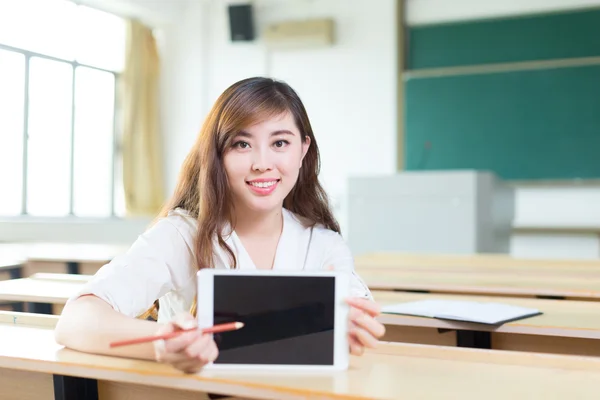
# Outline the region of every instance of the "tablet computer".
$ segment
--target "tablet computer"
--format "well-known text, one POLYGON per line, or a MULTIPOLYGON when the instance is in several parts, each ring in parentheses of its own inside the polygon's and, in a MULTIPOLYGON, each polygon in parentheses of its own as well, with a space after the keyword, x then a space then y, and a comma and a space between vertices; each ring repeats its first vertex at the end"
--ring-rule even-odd
POLYGON ((197 317, 200 328, 228 322, 242 322, 245 326, 239 330, 213 334, 219 350, 219 357, 206 368, 247 368, 331 370, 347 369, 349 356, 348 331, 348 319, 349 307, 344 300, 349 294, 349 276, 344 273, 327 271, 319 272, 290 272, 255 270, 225 270, 203 269, 197 273, 198 292, 197 303, 197 317))

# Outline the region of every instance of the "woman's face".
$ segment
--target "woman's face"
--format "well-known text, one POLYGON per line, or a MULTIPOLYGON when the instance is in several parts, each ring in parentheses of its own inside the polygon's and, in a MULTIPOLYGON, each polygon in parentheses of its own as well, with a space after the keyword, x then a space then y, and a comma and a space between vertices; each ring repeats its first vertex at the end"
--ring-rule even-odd
POLYGON ((291 113, 287 112, 280 115, 248 127, 234 137, 232 146, 224 152, 224 166, 232 193, 234 205, 237 209, 247 209, 260 212, 272 211, 282 207, 284 199, 290 192, 297 181, 302 161, 310 145, 310 139, 303 140, 291 113))

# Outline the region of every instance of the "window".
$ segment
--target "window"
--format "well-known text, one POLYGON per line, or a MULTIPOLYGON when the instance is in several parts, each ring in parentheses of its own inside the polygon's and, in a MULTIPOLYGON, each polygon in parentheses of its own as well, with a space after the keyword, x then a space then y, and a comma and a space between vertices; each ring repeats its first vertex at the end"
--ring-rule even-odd
POLYGON ((125 20, 114 15, 76 4, 67 0, 2 0, 0 7, 0 215, 64 216, 107 217, 119 214, 122 194, 118 177, 119 159, 116 128, 117 117, 116 90, 125 55, 125 20))

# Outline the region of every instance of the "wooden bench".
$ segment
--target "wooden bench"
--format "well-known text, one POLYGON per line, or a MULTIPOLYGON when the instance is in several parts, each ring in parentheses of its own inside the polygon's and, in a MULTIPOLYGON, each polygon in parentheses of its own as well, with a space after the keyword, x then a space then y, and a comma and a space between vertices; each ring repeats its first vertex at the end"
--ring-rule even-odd
POLYGON ((11 322, 11 315, 4 314, 0 322, 0 376, 0 385, 4 397, 24 400, 86 398, 97 391, 99 400, 126 399, 130 400, 199 399, 206 392, 257 399, 283 399, 316 398, 325 399, 440 398, 459 397, 464 400, 481 399, 531 398, 558 399, 566 398, 597 399, 600 376, 600 362, 597 358, 480 350, 408 344, 383 344, 361 357, 352 357, 349 370, 332 373, 298 373, 283 371, 206 371, 196 374, 184 374, 166 365, 151 362, 87 354, 63 348, 54 342, 52 326, 44 326, 52 316, 41 316, 47 319, 37 324, 33 315, 27 320, 18 315, 16 321, 11 322))
POLYGON ((387 326, 385 340, 449 346, 472 347, 546 353, 600 356, 600 303, 562 300, 548 300, 494 297, 388 292, 384 291, 373 291, 374 299, 382 305, 394 304, 427 299, 445 299, 484 302, 495 302, 539 309, 544 314, 496 326, 420 317, 389 314, 382 314, 378 319, 387 326))

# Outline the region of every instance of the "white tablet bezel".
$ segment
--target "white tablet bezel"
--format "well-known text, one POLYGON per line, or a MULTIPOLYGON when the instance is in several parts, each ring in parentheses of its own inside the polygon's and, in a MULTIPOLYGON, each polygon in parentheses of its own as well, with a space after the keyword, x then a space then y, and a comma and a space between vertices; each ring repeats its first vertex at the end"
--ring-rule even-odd
POLYGON ((225 276, 229 275, 244 276, 277 276, 290 277, 294 276, 305 277, 333 277, 335 281, 335 305, 334 328, 334 360, 333 365, 316 365, 244 364, 208 364, 204 368, 215 369, 249 369, 304 370, 343 370, 348 368, 349 358, 348 326, 349 306, 345 300, 350 294, 350 279, 348 273, 332 271, 287 271, 265 270, 227 270, 203 269, 197 273, 198 292, 197 297, 197 321, 200 328, 213 326, 213 288, 214 276, 225 276))

